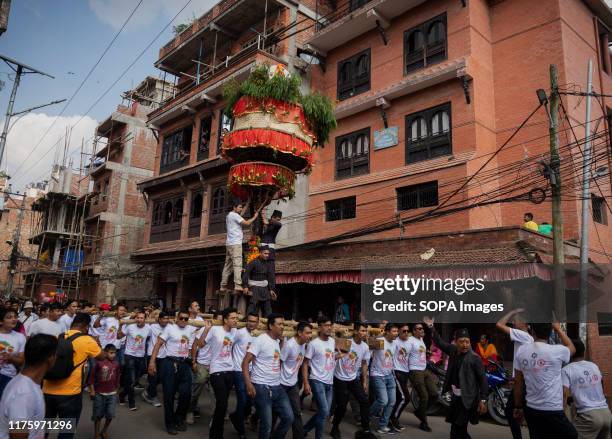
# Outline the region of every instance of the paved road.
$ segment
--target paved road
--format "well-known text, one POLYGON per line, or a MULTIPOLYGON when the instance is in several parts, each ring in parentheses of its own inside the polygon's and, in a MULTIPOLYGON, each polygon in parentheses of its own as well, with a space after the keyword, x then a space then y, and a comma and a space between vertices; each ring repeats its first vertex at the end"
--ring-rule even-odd
MULTIPOLYGON (((139 410, 132 412, 128 411, 127 406, 117 406, 117 416, 111 425, 109 437, 125 439, 171 437, 166 434, 163 422, 163 407, 156 408, 144 402, 138 396, 137 403, 139 410)), ((434 429, 432 433, 423 432, 417 428, 418 422, 412 413, 405 413, 402 418, 402 423, 408 427, 398 435, 385 437, 420 439, 447 439, 449 435, 449 424, 445 423, 442 417, 430 417, 430 426, 434 429)), ((214 406, 214 395, 204 392, 200 400, 203 416, 193 425, 188 426, 188 432, 179 432, 178 438, 183 439, 196 438, 200 439, 208 437, 208 426, 214 406)), ((492 423, 485 418, 481 423, 475 426, 470 426, 469 431, 473 439, 511 439, 509 428, 492 423)), ((93 438, 93 424, 91 420, 91 404, 87 393, 84 393, 84 406, 76 437, 80 438, 93 438)), ((352 439, 356 428, 352 421, 349 408, 345 420, 342 425, 343 439, 352 439)), ((225 439, 231 439, 238 439, 238 437, 228 420, 225 425, 225 439)), ((255 432, 247 431, 247 439, 254 439, 258 436, 255 432)), ((306 421, 314 412, 305 409, 303 417, 306 421)), ((232 411, 235 404, 233 397, 229 406, 232 411)), ((328 422, 326 434, 332 428, 328 422)), ((527 429, 524 429, 524 437, 528 437, 527 429)), ((305 402, 305 407, 309 406, 309 398, 305 402)), ((291 439, 290 432, 286 438, 291 439)), ((313 438, 312 432, 308 437, 313 438)))

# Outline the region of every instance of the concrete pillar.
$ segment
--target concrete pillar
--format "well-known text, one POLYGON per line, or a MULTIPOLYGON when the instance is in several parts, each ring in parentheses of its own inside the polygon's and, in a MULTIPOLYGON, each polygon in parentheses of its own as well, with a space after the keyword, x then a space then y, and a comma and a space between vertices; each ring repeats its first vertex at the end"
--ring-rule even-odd
POLYGON ((62 246, 60 239, 55 242, 55 245, 52 262, 52 268, 54 269, 59 269, 61 245, 62 246))

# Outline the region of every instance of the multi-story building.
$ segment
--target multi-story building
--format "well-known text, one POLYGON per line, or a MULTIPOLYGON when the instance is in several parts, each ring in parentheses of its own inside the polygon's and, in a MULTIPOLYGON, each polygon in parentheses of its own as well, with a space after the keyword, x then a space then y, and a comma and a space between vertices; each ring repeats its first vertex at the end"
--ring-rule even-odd
POLYGON ((142 266, 130 262, 130 253, 142 246, 146 211, 146 203, 137 187, 137 182, 153 175, 157 141, 154 132, 146 125, 148 113, 156 109, 161 101, 174 93, 174 86, 164 81, 152 77, 148 77, 133 90, 123 94, 127 105, 121 105, 96 128, 95 154, 89 169, 88 177, 91 181, 90 205, 84 221, 87 238, 84 244, 84 263, 81 269, 81 284, 80 297, 96 303, 123 301, 139 301, 148 299, 151 295, 152 278, 142 266))
MULTIPOLYGON (((540 171, 549 160, 549 121, 546 107, 538 109, 537 89, 550 91, 549 64, 557 64, 562 104, 559 133, 566 261, 577 262, 580 220, 582 155, 574 142, 585 138, 585 98, 564 93, 586 91, 588 59, 594 61, 593 90, 603 95, 592 100, 593 161, 588 166, 598 174, 592 179, 588 230, 591 261, 607 263, 612 252, 612 231, 608 225, 611 178, 608 131, 610 127, 612 74, 608 41, 612 23, 612 12, 602 0, 503 1, 343 0, 317 3, 317 30, 306 41, 322 60, 323 69, 312 69, 312 85, 337 101, 335 112, 338 120, 331 147, 317 151, 314 170, 309 180, 306 242, 323 245, 280 253, 277 268, 280 296, 295 296, 284 305, 299 317, 314 315, 318 309, 332 313, 337 295, 354 304, 358 304, 361 267, 373 264, 451 265, 551 261, 551 237, 520 229, 525 211, 534 213, 536 221, 552 223, 550 189, 540 171), (544 202, 535 205, 527 200, 530 190, 546 192, 544 202)), ((612 350, 602 348, 611 326, 593 322, 589 327, 589 348, 595 361, 610 370, 612 350)))
MULTIPOLYGON (((136 263, 147 264, 154 272, 154 291, 169 307, 186 304, 190 299, 197 299, 209 306, 217 306, 218 298, 213 292, 218 289, 225 252, 225 217, 229 209, 230 199, 227 189, 228 162, 219 155, 223 133, 231 128, 233 122, 224 115, 223 88, 230 80, 242 81, 257 63, 282 64, 295 73, 297 68, 308 70, 306 63, 297 56, 303 48, 303 40, 311 33, 315 12, 311 2, 298 2, 278 0, 223 0, 162 48, 156 66, 162 70, 178 77, 176 93, 168 97, 163 104, 149 115, 149 126, 158 131, 159 142, 155 155, 154 176, 140 182, 138 186, 147 199, 148 207, 143 246, 131 256, 136 263)), ((305 211, 306 205, 307 179, 301 178, 297 183, 295 199, 281 206, 285 216, 305 211)), ((286 244, 303 242, 303 222, 286 223, 279 237, 279 242, 286 244)), ((306 73, 304 86, 308 85, 306 73)))

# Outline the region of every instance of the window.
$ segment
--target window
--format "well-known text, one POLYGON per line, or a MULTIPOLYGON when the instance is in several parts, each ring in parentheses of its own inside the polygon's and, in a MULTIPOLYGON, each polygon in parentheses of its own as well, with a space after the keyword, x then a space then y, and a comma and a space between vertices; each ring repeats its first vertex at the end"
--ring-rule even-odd
POLYGON ((165 136, 163 140, 161 161, 160 166, 160 173, 171 171, 187 164, 189 159, 191 145, 192 127, 190 124, 189 126, 165 136))
POLYGON ((225 184, 222 184, 213 188, 211 193, 212 193, 210 205, 210 209, 208 234, 211 235, 225 232, 225 222, 226 216, 230 209, 230 197, 225 184))
POLYGON ((180 238, 181 226, 183 211, 183 196, 178 196, 161 200, 154 202, 152 216, 151 225, 150 242, 152 243, 176 240, 180 238))
POLYGON ((612 313, 607 313, 599 312, 597 313, 598 327, 598 332, 599 336, 612 336, 612 313))
POLYGON ((327 201, 326 200, 325 205, 326 221, 335 221, 353 218, 357 217, 356 216, 356 196, 345 198, 327 201))
POLYGON ((336 178, 344 178, 369 173, 369 153, 370 129, 367 128, 362 130, 336 138, 336 178))
POLYGON ((405 75, 409 73, 447 59, 447 37, 446 14, 443 14, 404 32, 405 75))
POLYGON ((608 74, 612 73, 612 70, 610 54, 610 45, 612 42, 610 39, 610 35, 607 30, 604 24, 598 21, 600 47, 601 68, 608 74))
POLYGON ((438 182, 434 181, 405 187, 396 189, 397 195, 397 210, 399 211, 415 209, 426 207, 436 206, 438 203, 438 182))
POLYGON ((439 106, 406 116, 406 163, 416 162, 452 153, 451 118, 451 110, 450 103, 439 106))
POLYGON ((364 92, 370 90, 370 49, 368 49, 338 63, 337 95, 339 100, 343 100, 364 92))
POLYGON ((202 214, 203 206, 203 195, 202 191, 192 193, 192 198, 190 210, 189 222, 188 237, 196 237, 200 236, 200 230, 202 214))
POLYGON ((212 116, 208 116, 200 120, 200 129, 199 133, 198 146, 197 159, 198 161, 206 159, 209 155, 211 135, 212 120, 212 116))
POLYGON ((102 201, 106 201, 108 195, 110 191, 110 180, 108 177, 106 180, 105 178, 104 184, 102 188, 102 201))
POLYGON ((218 137, 217 150, 217 154, 221 154, 221 148, 225 134, 232 130, 233 124, 233 119, 228 116, 224 113, 223 108, 219 112, 219 119, 220 123, 219 124, 218 137))
POLYGON ((592 203, 591 208, 593 221, 602 224, 607 225, 606 202, 604 198, 591 193, 591 199, 592 203))

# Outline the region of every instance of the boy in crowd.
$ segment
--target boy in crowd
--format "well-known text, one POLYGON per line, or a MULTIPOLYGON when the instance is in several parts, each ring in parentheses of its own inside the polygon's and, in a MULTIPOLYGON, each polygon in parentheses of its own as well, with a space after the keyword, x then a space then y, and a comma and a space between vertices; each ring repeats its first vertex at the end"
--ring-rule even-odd
POLYGON ((94 438, 106 438, 107 431, 113 418, 115 417, 117 401, 117 393, 119 388, 120 378, 120 369, 119 365, 115 359, 117 350, 113 344, 108 344, 104 349, 106 355, 105 359, 95 363, 94 369, 89 378, 89 389, 90 397, 93 401, 94 438), (100 431, 100 425, 103 418, 105 419, 104 425, 100 431))
MULTIPOLYGON (((54 364, 58 341, 56 337, 44 334, 40 334, 30 338, 25 345, 25 364, 22 370, 7 386, 0 402, 0 436, 8 438, 9 421, 43 421, 45 417, 45 405, 41 386, 43 378, 49 369, 54 364)), ((18 434, 24 438, 40 439, 44 437, 44 431, 35 431, 31 429, 22 431, 11 430, 11 437, 18 434)))
POLYGON ((567 406, 567 400, 570 395, 573 397, 576 414, 574 424, 580 439, 603 439, 610 438, 610 433, 612 429, 612 416, 603 391, 602 380, 602 374, 597 365, 584 359, 585 347, 583 342, 579 340, 573 340, 576 351, 570 364, 564 367, 561 372, 564 395, 564 406, 567 406))

